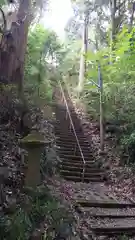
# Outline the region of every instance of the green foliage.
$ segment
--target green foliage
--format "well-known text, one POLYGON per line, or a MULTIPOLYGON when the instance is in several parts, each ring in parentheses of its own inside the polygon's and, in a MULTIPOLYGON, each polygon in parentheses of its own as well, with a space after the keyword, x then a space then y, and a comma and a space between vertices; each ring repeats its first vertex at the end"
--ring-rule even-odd
POLYGON ((4 0, 0 0, 0 6, 4 5, 5 3, 5 1, 4 0))
MULTIPOLYGON (((98 85, 98 63, 100 63, 103 82, 103 92, 104 114, 105 121, 119 122, 121 131, 118 137, 123 148, 127 151, 131 161, 133 161, 135 155, 133 150, 134 146, 134 141, 132 133, 134 133, 135 127, 134 121, 135 117, 135 89, 134 85, 135 73, 135 28, 133 22, 129 26, 128 22, 131 15, 131 10, 128 6, 123 4, 122 8, 118 10, 118 15, 122 15, 121 24, 119 24, 119 20, 116 13, 115 19, 110 18, 112 9, 109 5, 109 1, 89 1, 93 3, 90 14, 94 9, 95 15, 89 14, 90 20, 88 35, 89 44, 88 45, 88 53, 86 57, 87 63, 87 77, 84 84, 84 89, 80 96, 81 100, 87 105, 87 110, 94 119, 99 120, 100 111, 99 106, 100 97, 98 88, 93 84, 93 80, 98 85), (118 20, 118 26, 112 24, 118 20), (129 11, 128 17, 124 14, 129 11)), ((83 10, 82 4, 85 1, 73 1, 75 8, 75 16, 69 21, 68 25, 69 29, 67 29, 69 34, 73 35, 72 38, 66 37, 68 38, 67 51, 65 58, 61 66, 63 72, 66 76, 65 80, 72 91, 72 95, 77 96, 76 87, 78 84, 79 69, 81 53, 81 45, 80 36, 76 36, 76 30, 81 28, 83 22, 80 21, 83 10)), ((120 8, 118 4, 115 10, 120 8)))
MULTIPOLYGON (((77 41, 72 40, 70 41, 65 42, 65 47, 64 47, 61 55, 63 59, 62 60, 60 63, 59 68, 61 72, 62 72, 64 76, 65 75, 69 74, 70 72, 74 74, 74 73, 78 73, 79 71, 80 57, 80 53, 82 45, 81 41, 80 40, 76 42, 77 41)), ((72 80, 71 78, 71 82, 73 82, 72 80)))
POLYGON ((47 225, 48 233, 47 231, 46 237, 48 237, 52 231, 56 232, 59 226, 64 220, 65 219, 70 222, 72 222, 72 218, 70 214, 62 207, 60 207, 59 203, 55 198, 51 196, 47 187, 43 186, 39 186, 37 189, 33 189, 29 188, 24 189, 25 195, 25 201, 22 205, 16 212, 15 214, 7 216, 1 216, 0 222, 0 226, 1 240, 26 240, 30 239, 30 237, 33 231, 38 227, 40 223, 44 221, 47 225))
POLYGON ((123 135, 123 137, 121 139, 122 150, 128 154, 128 160, 127 158, 125 163, 132 164, 134 164, 135 150, 135 130, 132 130, 134 131, 130 133, 132 134, 128 133, 127 135, 123 135))
POLYGON ((128 236, 124 235, 120 236, 118 236, 118 240, 128 240, 130 238, 128 236))
POLYGON ((135 116, 135 108, 134 110, 135 102, 134 88, 135 66, 135 47, 133 38, 135 30, 134 28, 129 34, 127 29, 123 27, 123 30, 118 34, 116 39, 115 50, 112 52, 107 48, 94 54, 95 53, 89 53, 87 57, 88 63, 89 64, 88 79, 87 79, 82 98, 86 101, 88 105, 88 109, 92 114, 95 113, 94 117, 99 120, 99 96, 97 88, 93 86, 90 80, 97 82, 98 77, 97 66, 97 59, 100 63, 103 82, 104 112, 104 116, 107 121, 113 120, 119 121, 123 126, 125 130, 121 137, 122 139, 121 144, 127 149, 128 153, 132 160, 134 159, 135 153, 133 150, 135 146, 134 130, 135 128, 134 122, 135 116))
POLYGON ((55 76, 55 72, 53 68, 54 68, 52 64, 53 64, 57 61, 59 61, 60 57, 61 44, 60 44, 56 35, 54 32, 44 28, 42 25, 36 25, 34 28, 32 27, 29 32, 28 38, 27 51, 26 57, 25 72, 25 87, 28 92, 29 96, 33 97, 33 99, 41 98, 49 102, 51 101, 52 97, 52 90, 51 81, 52 73, 53 71, 55 76))
MULTIPOLYGON (((120 143, 123 147, 124 151, 128 151, 130 161, 133 161, 135 154, 133 150, 135 148, 134 143, 135 142, 133 137, 134 135, 135 126, 134 122, 135 116, 135 89, 134 85, 135 71, 135 43, 134 39, 135 33, 135 29, 134 27, 130 33, 127 28, 123 27, 115 39, 115 46, 112 52, 109 45, 107 47, 95 52, 89 50, 87 56, 86 55, 88 69, 87 76, 85 80, 84 89, 80 96, 80 100, 84 102, 87 106, 87 110, 90 114, 93 117, 97 120, 99 120, 100 113, 99 108, 99 89, 92 83, 94 82, 98 85, 98 63, 100 63, 103 82, 103 91, 104 113, 104 117, 106 121, 119 122, 123 130, 122 135, 119 134, 120 143)), ((79 68, 79 59, 74 52, 74 47, 71 52, 70 48, 69 48, 65 58, 65 62, 62 67, 67 64, 67 68, 72 72, 77 72, 79 68), (70 59, 69 62, 70 65, 68 65, 68 59, 70 59)), ((69 76, 67 83, 71 88, 75 97, 76 92, 74 91, 78 81, 78 76, 69 76)), ((75 43, 74 41, 75 47, 79 46, 79 42, 75 43)))

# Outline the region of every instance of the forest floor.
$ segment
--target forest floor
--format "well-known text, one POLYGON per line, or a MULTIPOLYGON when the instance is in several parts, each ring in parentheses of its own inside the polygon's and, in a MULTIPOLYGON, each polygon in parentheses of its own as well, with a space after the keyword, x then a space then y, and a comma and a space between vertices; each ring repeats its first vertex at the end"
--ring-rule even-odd
POLYGON ((1 156, 0 166, 0 240, 18 240, 16 239, 24 240, 41 240, 43 234, 45 239, 53 239, 55 236, 62 221, 67 220, 72 222, 72 213, 66 209, 62 205, 58 199, 52 196, 45 180, 48 175, 54 175, 55 165, 57 162, 57 156, 55 150, 55 138, 52 123, 53 119, 52 112, 49 105, 44 106, 44 108, 40 109, 33 104, 30 103, 28 113, 23 120, 24 126, 22 126, 21 120, 23 109, 21 102, 18 99, 16 93, 16 89, 6 91, 5 88, 0 90, 1 94, 0 101, 1 105, 0 112, 0 158, 1 156), (42 184, 35 189, 28 188, 25 184, 25 174, 27 166, 27 162, 24 156, 26 153, 20 146, 19 142, 23 137, 23 136, 28 134, 28 128, 31 128, 32 126, 36 127, 45 137, 45 139, 51 140, 51 143, 45 151, 41 158, 42 178, 42 184), (30 124, 29 120, 29 115, 32 120, 30 124))

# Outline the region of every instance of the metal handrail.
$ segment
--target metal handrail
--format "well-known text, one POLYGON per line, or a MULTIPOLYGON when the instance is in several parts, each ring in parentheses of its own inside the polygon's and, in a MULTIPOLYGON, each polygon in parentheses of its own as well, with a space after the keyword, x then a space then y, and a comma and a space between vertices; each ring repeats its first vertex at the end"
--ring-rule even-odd
POLYGON ((65 103, 67 110, 68 115, 70 120, 70 123, 71 125, 76 139, 79 149, 82 159, 83 163, 83 169, 82 180, 84 180, 84 176, 85 172, 86 161, 85 161, 84 157, 80 144, 77 136, 76 133, 72 119, 70 113, 66 98, 65 97, 63 89, 60 80, 59 82, 61 90, 65 103))

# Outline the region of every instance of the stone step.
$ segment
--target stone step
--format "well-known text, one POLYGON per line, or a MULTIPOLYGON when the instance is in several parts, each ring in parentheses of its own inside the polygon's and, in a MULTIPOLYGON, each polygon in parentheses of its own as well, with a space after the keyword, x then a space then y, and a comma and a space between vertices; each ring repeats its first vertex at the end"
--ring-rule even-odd
POLYGON ((97 202, 86 200, 77 200, 76 203, 81 206, 84 207, 96 207, 100 208, 98 207, 103 208, 135 208, 135 204, 134 203, 130 203, 120 202, 122 203, 116 202, 110 202, 112 201, 108 202, 99 202, 95 201, 97 202))
MULTIPOLYGON (((63 145, 59 145, 57 142, 56 144, 58 147, 58 149, 65 149, 70 150, 71 149, 75 149, 79 150, 79 148, 76 144, 74 145, 75 144, 69 145, 67 144, 63 145)), ((81 150, 87 152, 91 152, 91 149, 87 147, 81 147, 81 150)))
MULTIPOLYGON (((61 135, 60 133, 58 137, 65 138, 75 138, 75 137, 74 133, 68 133, 68 135, 63 133, 61 133, 61 135)), ((81 134, 80 136, 76 136, 80 139, 83 140, 87 140, 87 138, 81 134)))
MULTIPOLYGON (((76 142, 76 137, 75 136, 71 137, 65 137, 67 136, 63 137, 60 136, 59 138, 58 136, 56 140, 60 140, 64 142, 71 142, 69 141, 73 142, 76 142)), ((80 142, 89 144, 89 142, 85 139, 87 138, 82 139, 84 138, 78 138, 79 143, 80 142)))
MULTIPOLYGON (((73 146, 77 145, 78 147, 78 144, 76 140, 73 140, 69 141, 71 140, 65 141, 61 139, 56 139, 56 143, 60 145, 60 146, 65 144, 66 145, 70 145, 68 146, 75 145, 73 146)), ((82 142, 78 140, 80 145, 81 146, 90 147, 88 143, 86 142, 82 142)))
MULTIPOLYGON (((79 166, 75 167, 77 166, 68 166, 64 165, 61 167, 63 170, 67 170, 71 172, 73 171, 77 171, 80 172, 78 171, 82 172, 83 168, 81 165, 81 167, 79 166)), ((87 173, 87 172, 91 173, 92 171, 92 173, 97 172, 104 172, 97 168, 86 168, 85 172, 87 173)))
MULTIPOLYGON (((66 110, 58 110, 57 109, 56 114, 60 120, 61 116, 62 116, 66 117, 66 115, 69 120, 69 115, 66 110)), ((71 110, 70 115, 72 117, 73 121, 74 119, 79 121, 79 120, 75 112, 73 110, 72 112, 71 110)))
POLYGON ((80 209, 79 207, 79 211, 81 211, 83 213, 85 210, 85 216, 89 216, 101 218, 128 218, 135 217, 135 209, 131 208, 133 209, 126 208, 120 209, 122 208, 101 208, 93 207, 95 208, 91 207, 93 208, 85 207, 86 208, 81 207, 80 209))
MULTIPOLYGON (((76 113, 74 112, 76 111, 71 111, 70 114, 70 116, 78 120, 79 122, 79 119, 76 113)), ((69 118, 69 114, 65 111, 59 111, 61 112, 57 112, 59 115, 60 118, 62 114, 63 115, 65 114, 66 116, 66 113, 69 118), (61 113, 61 114, 60 114, 60 113, 61 113)))
MULTIPOLYGON (((75 150, 71 150, 70 152, 66 150, 60 150, 62 149, 58 150, 59 156, 60 154, 67 155, 71 155, 72 153, 73 156, 77 156, 81 157, 80 152, 78 151, 76 152, 75 150)), ((84 159, 85 157, 88 158, 94 159, 93 154, 91 153, 87 153, 83 152, 84 159)))
MULTIPOLYGON (((73 160, 83 161, 82 158, 82 156, 77 155, 79 156, 75 155, 68 155, 61 153, 59 153, 59 157, 60 155, 62 159, 66 159, 73 160)), ((87 161, 92 162, 94 162, 93 158, 89 157, 85 157, 84 159, 87 163, 87 161)))
MULTIPOLYGON (((66 159, 60 158, 62 162, 62 164, 67 164, 68 163, 72 166, 74 164, 81 164, 83 167, 83 161, 74 160, 70 159, 66 159)), ((91 164, 91 165, 95 165, 95 161, 86 161, 86 167, 91 164)))
MULTIPOLYGON (((55 128, 54 130, 56 134, 56 135, 61 134, 74 134, 74 131, 73 130, 69 131, 71 130, 65 126, 65 128, 63 125, 63 128, 61 124, 61 127, 57 128, 59 129, 55 128)), ((78 138, 82 136, 83 135, 83 131, 81 130, 76 130, 75 128, 76 135, 77 133, 78 138)))
MULTIPOLYGON (((108 226, 104 225, 106 226, 94 226, 90 228, 96 235, 101 236, 111 236, 115 237, 113 236, 123 235, 121 236, 126 235, 135 235, 135 222, 131 221, 132 220, 126 219, 129 221, 129 225, 127 227, 126 225, 120 226, 114 226, 110 224, 108 224, 108 226), (131 222, 133 225, 134 226, 130 226, 131 222)), ((117 224, 116 218, 114 224, 117 224)), ((122 221, 123 223, 124 218, 122 221)))
MULTIPOLYGON (((56 139, 56 141, 69 142, 75 142, 76 144, 76 140, 77 141, 75 137, 74 138, 72 137, 73 138, 66 137, 64 138, 60 137, 56 139)), ((78 138, 79 143, 85 143, 89 144, 89 143, 86 139, 82 139, 78 138)))
MULTIPOLYGON (((88 182, 86 183, 91 182, 101 182, 104 180, 100 177, 96 177, 92 176, 94 177, 90 176, 92 177, 86 177, 84 178, 84 182, 88 182)), ((82 177, 74 176, 64 176, 65 179, 69 181, 80 182, 82 182, 82 177)))
MULTIPOLYGON (((67 109, 65 108, 58 108, 57 107, 56 112, 64 114, 65 113, 67 113, 67 109)), ((70 115, 74 115, 77 116, 77 114, 76 114, 74 109, 69 109, 70 115)))
MULTIPOLYGON (((83 163, 82 162, 68 161, 63 160, 61 164, 63 166, 75 166, 78 167, 76 166, 81 167, 83 168, 83 163)), ((87 162, 86 165, 87 168, 95 168, 96 167, 95 163, 91 162, 87 162)))
MULTIPOLYGON (((79 147, 77 143, 77 142, 72 143, 74 142, 65 142, 56 140, 56 145, 60 146, 60 147, 64 146, 62 147, 75 147, 75 146, 79 147)), ((80 143, 81 150, 82 148, 85 149, 83 148, 87 149, 90 148, 88 147, 90 146, 85 143, 80 143)))
MULTIPOLYGON (((84 167, 83 163, 82 162, 72 161, 73 160, 69 161, 63 160, 60 164, 62 169, 64 169, 63 166, 66 167, 67 166, 71 167, 71 166, 75 167, 79 167, 83 169, 84 167)), ((96 170, 96 168, 99 170, 98 166, 97 168, 96 166, 94 162, 86 162, 85 169, 90 167, 91 168, 95 168, 96 170)))
MULTIPOLYGON (((67 120, 68 124, 70 124, 69 120, 66 116, 66 114, 64 114, 64 115, 59 117, 59 120, 63 125, 65 120, 66 122, 67 120)), ((79 125, 78 128, 80 125, 80 121, 74 116, 72 119, 72 121, 75 126, 74 126, 76 129, 76 124, 79 125)), ((55 122, 55 126, 57 126, 58 125, 59 127, 59 122, 57 122, 59 121, 55 122)), ((56 116, 57 118, 57 115, 56 116)))
MULTIPOLYGON (((66 106, 61 105, 57 105, 56 107, 56 111, 57 109, 58 111, 63 113, 63 111, 67 112, 67 110, 66 106)), ((75 112, 75 109, 73 108, 69 108, 70 113, 75 112)))
MULTIPOLYGON (((80 153, 80 148, 76 145, 73 144, 69 145, 67 143, 67 146, 64 142, 64 144, 60 144, 56 143, 57 149, 66 150, 68 151, 73 150, 71 151, 75 150, 80 153)), ((93 153, 91 149, 86 147, 81 147, 81 150, 82 152, 88 154, 89 152, 91 156, 92 154, 93 153)))
MULTIPOLYGON (((70 124, 69 119, 66 119, 66 116, 61 116, 63 117, 59 118, 59 121, 55 122, 55 128, 58 129, 64 128, 65 121, 67 124, 66 123, 65 127, 70 127, 71 125, 70 131, 72 128, 72 124, 70 124)), ((81 130, 82 130, 82 126, 80 125, 80 121, 79 123, 75 118, 74 120, 72 120, 74 127, 74 128, 76 131, 81 130)))
MULTIPOLYGON (((66 133, 64 132, 60 132, 58 135, 58 137, 75 137, 74 132, 70 132, 66 133)), ((77 136, 80 140, 81 137, 83 141, 83 139, 88 139, 83 135, 85 134, 82 133, 77 136)))
MULTIPOLYGON (((60 173, 64 176, 75 176, 82 177, 83 171, 82 172, 72 171, 65 170, 61 170, 60 173)), ((103 173, 99 172, 85 172, 84 176, 87 177, 92 177, 90 176, 95 177, 104 177, 104 173, 102 172, 103 173)))
MULTIPOLYGON (((56 150, 58 151, 58 155, 62 155, 60 156, 64 155, 71 156, 69 155, 81 157, 80 153, 81 154, 80 152, 75 152, 75 150, 70 151, 66 151, 59 149, 60 150, 56 150)), ((92 159, 94 160, 94 158, 92 154, 92 153, 87 154, 83 152, 83 155, 85 159, 89 159, 87 158, 92 159)))

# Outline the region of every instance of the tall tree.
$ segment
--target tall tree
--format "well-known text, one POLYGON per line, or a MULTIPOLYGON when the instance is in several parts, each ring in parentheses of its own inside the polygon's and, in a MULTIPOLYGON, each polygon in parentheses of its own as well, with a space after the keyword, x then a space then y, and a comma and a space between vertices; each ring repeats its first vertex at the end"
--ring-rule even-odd
POLYGON ((86 77, 87 67, 87 63, 86 58, 88 50, 88 32, 89 16, 89 3, 90 2, 86 1, 84 3, 84 28, 82 36, 82 48, 80 60, 80 64, 79 79, 77 90, 80 92, 81 92, 83 88, 84 78, 86 77))
POLYGON ((39 5, 39 1, 23 0, 19 0, 18 3, 19 7, 18 8, 17 19, 12 25, 11 29, 10 34, 4 34, 4 35, 1 46, 0 59, 1 66, 0 67, 1 78, 3 78, 3 81, 10 82, 14 82, 18 83, 18 88, 21 95, 22 95, 23 85, 24 68, 25 54, 27 44, 27 40, 28 30, 30 25, 37 8, 39 11, 39 6, 45 1, 40 1, 39 5))
POLYGON ((11 74, 7 77, 11 77, 11 81, 18 82, 19 90, 19 92, 22 96, 23 86, 24 69, 25 53, 27 44, 27 40, 28 30, 30 22, 30 16, 31 4, 30 0, 20 0, 20 4, 18 14, 18 19, 21 20, 20 25, 21 26, 14 26, 13 32, 15 48, 14 55, 10 55, 11 63, 12 61, 12 66, 10 69, 9 74, 11 74))

